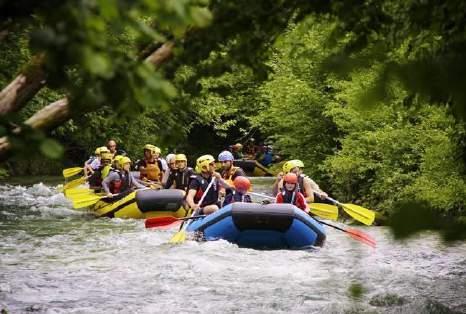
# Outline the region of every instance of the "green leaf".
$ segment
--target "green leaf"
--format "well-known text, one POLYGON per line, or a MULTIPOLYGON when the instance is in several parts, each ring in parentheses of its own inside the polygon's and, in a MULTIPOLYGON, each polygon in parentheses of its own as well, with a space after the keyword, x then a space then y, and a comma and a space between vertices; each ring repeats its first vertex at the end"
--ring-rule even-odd
POLYGON ((195 7, 191 9, 191 16, 195 25, 201 28, 208 26, 211 23, 212 19, 212 15, 210 11, 206 8, 195 7))
POLYGON ((49 158, 54 159, 58 159, 62 157, 64 152, 64 150, 61 144, 60 144, 56 141, 52 139, 44 139, 40 145, 40 150, 42 154, 49 158))
POLYGON ((102 16, 108 20, 110 20, 118 17, 119 15, 118 9, 118 5, 116 0, 98 0, 99 5, 101 9, 101 12, 102 16))
POLYGON ((96 51, 89 47, 85 47, 83 50, 83 63, 87 70, 91 73, 105 78, 109 78, 113 76, 112 65, 108 57, 104 54, 96 51))

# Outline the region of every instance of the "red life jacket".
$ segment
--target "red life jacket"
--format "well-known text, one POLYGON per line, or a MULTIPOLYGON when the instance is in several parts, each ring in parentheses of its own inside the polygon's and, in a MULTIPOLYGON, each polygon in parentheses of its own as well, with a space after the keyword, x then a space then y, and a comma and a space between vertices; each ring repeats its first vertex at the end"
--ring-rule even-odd
POLYGON ((293 191, 288 191, 285 189, 280 193, 277 196, 277 203, 289 203, 301 209, 306 211, 307 207, 306 201, 305 200, 303 194, 299 192, 297 188, 293 191))

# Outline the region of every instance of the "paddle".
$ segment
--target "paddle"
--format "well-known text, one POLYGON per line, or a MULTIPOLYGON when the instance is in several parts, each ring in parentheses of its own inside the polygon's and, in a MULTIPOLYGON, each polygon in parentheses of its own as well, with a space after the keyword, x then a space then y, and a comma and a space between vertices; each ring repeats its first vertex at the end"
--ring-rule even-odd
POLYGON ((172 216, 156 217, 152 217, 145 220, 145 227, 148 228, 166 227, 176 223, 192 219, 197 219, 202 218, 207 216, 205 215, 199 215, 197 216, 185 217, 181 218, 177 218, 172 216))
POLYGON ((107 196, 103 196, 95 194, 85 194, 83 195, 76 195, 76 197, 72 200, 73 204, 73 208, 77 209, 91 206, 98 202, 98 201, 102 199, 107 198, 107 196))
POLYGON ((74 197, 72 196, 79 195, 90 194, 94 193, 94 190, 87 188, 72 188, 64 191, 65 196, 70 197, 74 197))
POLYGON ((373 211, 357 205, 351 204, 343 204, 336 200, 328 196, 326 198, 332 202, 336 205, 342 207, 346 213, 356 220, 366 225, 371 225, 373 222, 375 218, 375 212, 373 211))
POLYGON ((78 186, 85 183, 87 178, 84 175, 83 177, 76 179, 67 183, 63 186, 63 190, 65 190, 77 187, 78 186))
POLYGON ((68 168, 63 170, 63 176, 66 178, 79 174, 84 169, 81 167, 75 167, 71 168, 68 168))
POLYGON ((317 219, 315 217, 311 217, 314 219, 318 222, 324 225, 331 227, 335 229, 346 233, 354 239, 370 246, 374 248, 376 247, 376 241, 369 235, 359 230, 351 228, 342 228, 325 222, 317 219))
MULTIPOLYGON (((322 218, 332 220, 337 220, 338 218, 338 209, 336 206, 328 204, 318 203, 310 203, 306 205, 308 205, 309 211, 311 213, 322 218)), ((276 198, 265 194, 249 192, 249 194, 254 195, 261 197, 275 200, 276 198)))
MULTIPOLYGON (((186 239, 186 229, 187 225, 183 220, 183 224, 181 226, 179 231, 171 238, 169 242, 174 244, 184 242, 186 239)), ((205 197, 209 191, 211 187, 215 181, 216 177, 213 177, 211 181, 207 187, 198 203, 198 208, 201 208, 203 202, 205 197)), ((193 211, 189 218, 193 217, 197 214, 198 210, 194 211, 193 211)))

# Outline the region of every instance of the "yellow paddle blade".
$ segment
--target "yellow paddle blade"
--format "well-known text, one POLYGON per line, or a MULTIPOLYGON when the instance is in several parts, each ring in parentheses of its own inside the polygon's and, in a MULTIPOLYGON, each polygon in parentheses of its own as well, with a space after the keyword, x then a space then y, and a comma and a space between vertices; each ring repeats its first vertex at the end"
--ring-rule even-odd
POLYGON ((325 219, 334 220, 336 221, 338 218, 338 209, 336 206, 328 204, 320 203, 311 203, 307 205, 310 210, 310 213, 325 219))
POLYGON ((80 185, 85 183, 86 181, 86 177, 82 177, 80 178, 79 178, 69 182, 63 186, 63 190, 71 189, 76 187, 80 185))
POLYGON ((366 225, 370 225, 374 222, 375 216, 375 212, 373 211, 357 205, 351 204, 340 204, 343 208, 347 214, 356 220, 366 225))
POLYGON ((169 243, 176 244, 178 244, 184 242, 186 239, 186 232, 184 230, 180 230, 170 239, 169 243))
POLYGON ((72 199, 73 204, 73 208, 77 209, 80 208, 88 207, 93 205, 101 199, 103 198, 102 196, 93 194, 95 195, 86 195, 76 196, 76 198, 72 199))
POLYGON ((63 176, 66 178, 79 174, 84 169, 81 167, 76 167, 72 168, 68 168, 63 170, 63 176))
POLYGON ((72 188, 64 191, 65 196, 70 197, 74 197, 72 196, 79 195, 90 194, 94 193, 94 191, 90 189, 86 188, 72 188))

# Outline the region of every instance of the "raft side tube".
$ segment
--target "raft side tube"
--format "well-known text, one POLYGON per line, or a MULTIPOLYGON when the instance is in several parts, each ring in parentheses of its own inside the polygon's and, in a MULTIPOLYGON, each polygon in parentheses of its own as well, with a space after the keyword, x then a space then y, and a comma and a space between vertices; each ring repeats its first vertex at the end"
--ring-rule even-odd
POLYGON ((175 189, 155 190, 148 189, 146 190, 137 191, 136 195, 136 199, 137 205, 140 211, 144 213, 151 211, 176 211, 183 205, 184 195, 184 191, 175 189))

